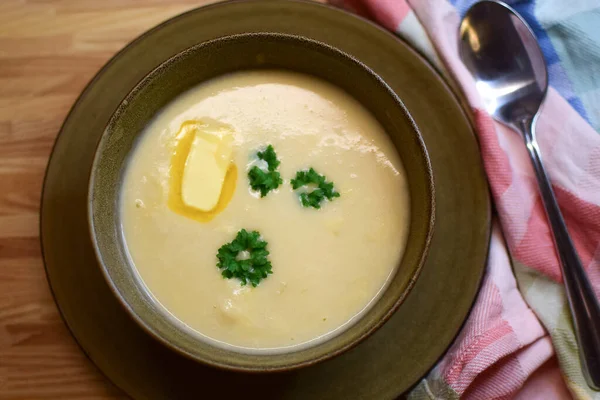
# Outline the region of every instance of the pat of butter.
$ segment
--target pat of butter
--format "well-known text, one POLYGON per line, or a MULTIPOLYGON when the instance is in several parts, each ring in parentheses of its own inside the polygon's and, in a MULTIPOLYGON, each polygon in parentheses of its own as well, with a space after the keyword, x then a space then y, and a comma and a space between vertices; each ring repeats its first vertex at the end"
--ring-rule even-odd
POLYGON ((232 146, 233 139, 231 135, 220 137, 199 131, 196 134, 187 157, 183 175, 181 192, 183 202, 188 206, 203 211, 210 211, 216 207, 220 197, 224 181, 231 162, 232 146))

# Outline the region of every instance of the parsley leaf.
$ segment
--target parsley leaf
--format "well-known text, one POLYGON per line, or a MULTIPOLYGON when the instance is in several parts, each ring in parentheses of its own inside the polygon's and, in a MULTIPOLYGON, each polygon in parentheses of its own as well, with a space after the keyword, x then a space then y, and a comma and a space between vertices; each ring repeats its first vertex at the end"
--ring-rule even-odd
POLYGON ((272 145, 268 145, 266 149, 257 153, 257 157, 267 163, 267 172, 257 166, 253 166, 248 172, 248 176, 251 188, 256 191, 260 191, 261 197, 265 197, 270 191, 278 188, 283 182, 280 175, 276 170, 280 163, 272 145))
POLYGON ((246 285, 249 281, 255 288, 262 279, 266 278, 268 274, 272 274, 272 267, 271 263, 268 259, 269 252, 266 248, 267 242, 261 239, 259 232, 255 231, 249 232, 242 228, 237 234, 235 240, 220 247, 217 254, 218 261, 217 266, 221 271, 222 276, 227 279, 236 278, 240 280, 242 285, 246 285), (239 254, 243 252, 248 252, 248 257, 241 258, 239 254))
POLYGON ((279 172, 274 171, 270 171, 266 172, 261 169, 257 166, 253 166, 248 172, 248 176, 250 181, 250 185, 253 190, 260 191, 261 197, 265 197, 270 191, 276 189, 283 182, 280 176, 279 172))
POLYGON ((268 167, 268 171, 272 172, 276 170, 276 168, 280 165, 280 161, 279 161, 272 145, 268 145, 264 151, 256 153, 258 158, 267 162, 268 167))
POLYGON ((309 170, 305 170, 297 171, 295 178, 290 181, 294 190, 298 189, 305 186, 316 186, 316 188, 309 192, 302 192, 299 196, 301 204, 305 207, 312 207, 316 209, 321 209, 321 203, 326 199, 330 201, 337 197, 340 197, 340 193, 335 190, 332 182, 327 182, 325 176, 318 173, 311 167, 309 170))

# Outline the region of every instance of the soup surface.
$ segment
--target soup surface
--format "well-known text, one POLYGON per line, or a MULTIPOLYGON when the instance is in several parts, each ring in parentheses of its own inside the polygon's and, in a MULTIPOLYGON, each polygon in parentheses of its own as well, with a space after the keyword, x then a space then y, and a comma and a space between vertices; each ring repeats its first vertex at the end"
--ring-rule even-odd
POLYGON ((147 127, 133 152, 124 178, 121 200, 121 217, 123 233, 131 259, 148 290, 170 315, 208 340, 253 351, 288 351, 290 346, 304 346, 331 336, 350 324, 376 300, 401 259, 409 225, 409 197, 405 175, 395 148, 375 118, 353 98, 338 88, 313 77, 284 71, 249 71, 223 76, 191 89, 164 108, 147 127), (186 207, 181 200, 181 184, 193 185, 182 178, 183 168, 190 163, 189 149, 195 134, 184 131, 191 125, 208 127, 209 134, 225 132, 231 147, 231 166, 227 171, 218 205, 209 213, 186 207), (217 253, 220 247, 232 241, 241 229, 259 232, 266 243, 273 272, 254 287, 235 278, 225 279, 217 266, 217 253), (290 181, 300 171, 312 167, 333 184, 340 196, 322 202, 320 209, 302 206, 299 195, 303 190, 293 190, 290 181), (248 170, 258 164, 256 154, 271 144, 281 163, 278 167, 283 183, 264 197, 249 187, 248 170))

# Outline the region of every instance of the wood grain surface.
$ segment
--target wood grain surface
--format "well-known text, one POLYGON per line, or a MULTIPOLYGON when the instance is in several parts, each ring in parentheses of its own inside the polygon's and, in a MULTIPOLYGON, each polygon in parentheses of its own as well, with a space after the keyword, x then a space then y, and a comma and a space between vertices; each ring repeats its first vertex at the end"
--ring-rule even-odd
POLYGON ((209 2, 201 0, 0 0, 0 399, 103 399, 124 398, 123 394, 106 380, 80 350, 61 319, 48 287, 41 258, 38 231, 40 194, 47 160, 57 133, 69 109, 85 85, 111 56, 139 34, 174 15, 209 2))

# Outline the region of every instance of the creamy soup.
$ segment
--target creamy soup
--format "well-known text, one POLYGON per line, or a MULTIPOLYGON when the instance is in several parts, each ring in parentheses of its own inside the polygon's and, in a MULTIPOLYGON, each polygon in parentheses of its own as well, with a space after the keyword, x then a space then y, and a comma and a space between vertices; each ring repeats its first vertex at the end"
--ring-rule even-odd
MULTIPOLYGON (((253 71, 225 75, 189 90, 164 108, 147 127, 131 156, 123 184, 121 202, 122 230, 132 262, 147 289, 169 317, 177 320, 208 341, 248 351, 288 351, 292 347, 313 344, 339 332, 356 320, 380 295, 401 259, 409 225, 409 198, 405 175, 397 152, 378 121, 357 101, 340 89, 313 77, 284 71, 253 71), (267 245, 272 272, 254 287, 250 281, 245 285, 237 278, 226 279, 217 265, 217 252, 223 245, 233 241, 241 229, 258 232, 267 245), (289 180, 311 167, 333 184, 338 197, 322 200, 319 209, 303 206, 299 194, 314 189, 314 184, 294 191, 289 180), (266 164, 256 156, 271 144, 281 164, 276 169, 283 182, 263 197, 250 187, 248 172, 255 165, 267 171, 266 164)), ((248 252, 241 252, 235 260, 248 259, 248 252)))

